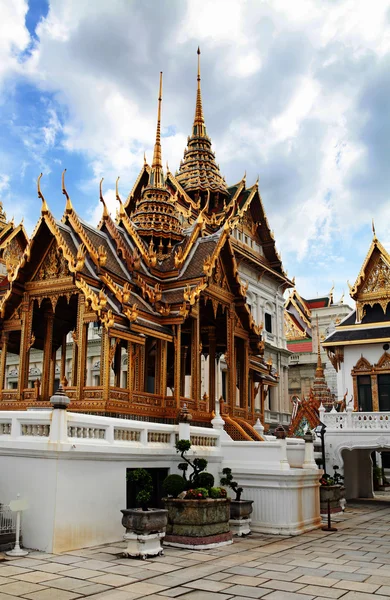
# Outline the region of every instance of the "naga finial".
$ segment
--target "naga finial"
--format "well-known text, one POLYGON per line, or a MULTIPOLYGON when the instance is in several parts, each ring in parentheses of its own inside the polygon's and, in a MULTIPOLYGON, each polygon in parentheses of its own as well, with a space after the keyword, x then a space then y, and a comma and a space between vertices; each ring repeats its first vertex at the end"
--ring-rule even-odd
POLYGON ((39 197, 42 201, 42 205, 41 210, 42 215, 47 214, 49 211, 48 206, 44 197, 42 193, 40 185, 40 181, 43 175, 41 172, 37 180, 37 189, 38 199, 39 197))
POLYGON ((109 214, 107 208, 103 195, 102 186, 103 180, 104 182, 104 177, 102 177, 100 181, 99 187, 100 193, 100 202, 102 202, 103 206, 103 219, 104 219, 108 218, 109 214))
POLYGON ((65 195, 66 199, 66 203, 65 212, 69 214, 69 213, 73 211, 73 207, 68 193, 65 186, 65 178, 66 168, 65 168, 62 173, 62 193, 65 195))
POLYGON ((372 228, 374 241, 376 238, 376 234, 374 220, 372 217, 372 228))

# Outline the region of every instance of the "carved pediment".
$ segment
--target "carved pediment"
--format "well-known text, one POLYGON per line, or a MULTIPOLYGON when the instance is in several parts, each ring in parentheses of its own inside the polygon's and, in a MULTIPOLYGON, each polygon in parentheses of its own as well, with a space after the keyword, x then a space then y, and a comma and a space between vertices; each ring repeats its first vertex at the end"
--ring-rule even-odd
POLYGON ((3 255, 4 260, 8 271, 14 270, 20 261, 23 254, 23 251, 19 243, 15 237, 6 245, 3 255))
POLYGON ((303 339, 307 337, 306 333, 300 329, 294 321, 292 317, 285 311, 284 316, 284 327, 286 339, 290 341, 293 340, 303 339))
POLYGON ((34 278, 35 281, 43 281, 65 277, 71 275, 67 262, 55 243, 53 243, 46 254, 41 264, 38 269, 34 278))
POLYGON ((379 360, 376 366, 378 369, 390 370, 390 354, 386 352, 384 352, 384 353, 379 360))
POLYGON ((371 268, 365 280, 359 295, 362 294, 369 294, 378 293, 379 298, 386 290, 390 291, 390 268, 381 255, 371 268))
POLYGON ((368 360, 362 356, 361 357, 356 364, 353 369, 354 372, 365 372, 370 371, 372 370, 372 366, 368 360))

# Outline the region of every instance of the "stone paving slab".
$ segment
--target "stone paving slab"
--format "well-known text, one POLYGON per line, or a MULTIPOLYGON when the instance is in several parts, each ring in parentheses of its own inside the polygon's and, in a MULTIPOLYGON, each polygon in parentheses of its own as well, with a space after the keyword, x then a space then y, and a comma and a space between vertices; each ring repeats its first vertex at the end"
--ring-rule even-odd
POLYGON ((345 513, 334 518, 338 531, 333 533, 318 530, 291 538, 266 535, 256 532, 247 538, 235 540, 232 546, 203 551, 166 548, 164 556, 142 560, 123 558, 124 541, 57 555, 33 551, 25 558, 12 559, 6 556, 0 565, 0 600, 83 600, 166 600, 177 598, 181 600, 251 600, 255 599, 276 600, 390 600, 390 509, 381 502, 350 504, 345 513))

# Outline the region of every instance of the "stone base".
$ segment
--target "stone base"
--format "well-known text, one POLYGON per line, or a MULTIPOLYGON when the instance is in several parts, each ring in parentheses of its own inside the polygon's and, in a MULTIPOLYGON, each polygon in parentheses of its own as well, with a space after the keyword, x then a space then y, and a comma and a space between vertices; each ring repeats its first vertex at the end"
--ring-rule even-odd
POLYGON ((250 518, 246 519, 230 519, 229 523, 230 529, 233 535, 233 536, 237 536, 241 537, 249 535, 251 532, 250 526, 251 522, 250 518))
POLYGON ((142 535, 134 533, 125 533, 123 538, 127 543, 127 547, 124 552, 124 556, 129 557, 139 557, 145 560, 147 556, 155 556, 164 554, 161 541, 165 536, 165 532, 155 533, 142 535))
POLYGON ((183 536, 171 534, 167 534, 164 540, 164 545, 168 546, 191 549, 210 549, 221 546, 228 545, 233 543, 231 530, 230 532, 202 537, 197 537, 183 536))

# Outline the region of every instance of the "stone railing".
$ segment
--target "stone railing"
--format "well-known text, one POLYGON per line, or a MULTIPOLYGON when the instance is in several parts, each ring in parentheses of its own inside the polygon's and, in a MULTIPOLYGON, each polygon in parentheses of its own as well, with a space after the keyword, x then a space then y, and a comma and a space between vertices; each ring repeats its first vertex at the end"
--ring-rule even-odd
MULTIPOLYGON (((163 447, 171 453, 176 455, 175 442, 181 436, 180 425, 174 424, 163 424, 150 422, 90 415, 60 410, 38 411, 0 411, 0 444, 4 442, 33 441, 45 443, 58 442, 64 444, 73 444, 77 439, 77 445, 72 448, 92 447, 98 451, 105 449, 109 446, 122 449, 131 448, 142 448, 149 447, 154 452, 163 447)), ((214 429, 202 427, 190 426, 189 436, 193 445, 198 450, 205 447, 208 452, 220 451, 220 432, 214 429)))
POLYGON ((347 411, 342 413, 331 412, 329 413, 323 413, 321 419, 327 429, 327 432, 337 430, 373 431, 378 432, 384 430, 390 432, 390 412, 354 412, 348 407, 347 411))

